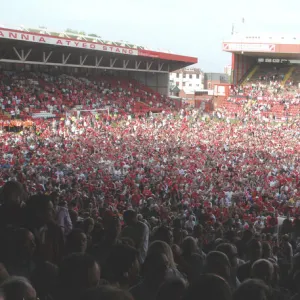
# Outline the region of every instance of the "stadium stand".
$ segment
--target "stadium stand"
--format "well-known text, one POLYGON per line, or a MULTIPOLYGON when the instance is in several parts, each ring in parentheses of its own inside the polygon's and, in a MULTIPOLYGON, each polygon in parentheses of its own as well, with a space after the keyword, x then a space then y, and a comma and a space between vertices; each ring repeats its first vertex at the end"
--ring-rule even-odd
POLYGON ((296 66, 277 64, 260 64, 254 74, 249 78, 243 81, 243 85, 239 85, 233 88, 229 97, 223 100, 220 106, 226 111, 233 116, 236 115, 243 116, 244 113, 250 111, 254 114, 263 117, 268 117, 281 119, 287 117, 295 117, 299 115, 299 105, 300 101, 299 92, 299 80, 300 68, 296 66))
POLYGON ((126 78, 120 78, 109 76, 101 76, 85 77, 82 75, 75 76, 65 74, 61 74, 22 72, 1 72, 0 98, 2 113, 1 117, 4 118, 17 116, 22 118, 30 116, 36 117, 49 117, 58 116, 79 105, 83 109, 96 109, 110 106, 113 112, 117 112, 122 114, 127 113, 144 114, 148 112, 159 112, 173 108, 171 100, 135 80, 130 80, 126 78))

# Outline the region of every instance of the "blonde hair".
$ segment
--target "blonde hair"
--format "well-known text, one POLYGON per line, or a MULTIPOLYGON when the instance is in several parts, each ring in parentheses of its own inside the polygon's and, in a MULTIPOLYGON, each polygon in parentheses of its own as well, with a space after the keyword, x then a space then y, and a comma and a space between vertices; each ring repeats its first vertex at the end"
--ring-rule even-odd
POLYGON ((169 264, 169 266, 175 269, 176 269, 176 265, 174 261, 173 253, 171 248, 166 242, 160 241, 155 241, 150 244, 147 254, 149 255, 154 254, 165 254, 168 260, 169 264))

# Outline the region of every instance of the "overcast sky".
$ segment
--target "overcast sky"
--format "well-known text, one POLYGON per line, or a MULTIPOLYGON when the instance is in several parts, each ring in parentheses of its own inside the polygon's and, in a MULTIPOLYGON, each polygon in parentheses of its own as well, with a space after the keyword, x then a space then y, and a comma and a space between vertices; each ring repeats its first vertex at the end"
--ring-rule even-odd
POLYGON ((98 34, 105 39, 115 41, 123 40, 149 47, 154 50, 165 49, 180 54, 198 57, 200 67, 206 72, 222 72, 225 65, 230 64, 231 56, 222 52, 222 41, 230 36, 233 22, 236 30, 241 32, 245 31, 257 34, 265 32, 270 33, 299 33, 300 17, 299 19, 300 0, 273 1, 267 0, 226 0, 205 1, 197 0, 126 0, 50 0, 13 0, 11 1, 2 1, 0 13, 0 24, 6 25, 45 26, 49 29, 60 30, 70 28, 98 34), (244 17, 245 23, 241 24, 244 17))

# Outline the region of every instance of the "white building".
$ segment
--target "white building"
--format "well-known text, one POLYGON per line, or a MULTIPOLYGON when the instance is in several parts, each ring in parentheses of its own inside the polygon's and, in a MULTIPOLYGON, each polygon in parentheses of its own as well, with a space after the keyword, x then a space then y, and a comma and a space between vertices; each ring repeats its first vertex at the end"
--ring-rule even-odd
POLYGON ((231 76, 232 70, 232 66, 230 65, 228 65, 224 67, 224 73, 228 75, 229 76, 231 76))
POLYGON ((170 88, 174 88, 176 86, 181 90, 182 90, 187 94, 192 94, 196 91, 200 91, 203 90, 204 86, 204 73, 198 68, 186 68, 184 69, 180 69, 171 73, 170 74, 170 88))

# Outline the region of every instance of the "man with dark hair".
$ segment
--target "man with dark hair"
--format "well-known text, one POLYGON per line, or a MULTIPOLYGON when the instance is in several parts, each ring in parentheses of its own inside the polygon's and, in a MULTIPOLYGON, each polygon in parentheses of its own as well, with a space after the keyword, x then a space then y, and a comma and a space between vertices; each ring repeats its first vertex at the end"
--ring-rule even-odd
POLYGON ((85 253, 87 249, 87 237, 83 230, 78 228, 74 228, 69 234, 66 239, 66 250, 67 254, 76 253, 85 253))
POLYGON ((149 229, 147 225, 139 221, 138 221, 136 212, 132 210, 128 210, 124 212, 123 218, 126 225, 124 229, 123 229, 121 233, 121 237, 124 237, 129 238, 133 240, 135 244, 135 246, 139 253, 139 262, 142 263, 144 262, 147 252, 148 248, 149 234, 149 229))
POLYGON ((253 239, 248 245, 248 258, 249 260, 243 265, 242 265, 238 268, 237 275, 238 279, 242 282, 247 279, 251 278, 251 268, 254 262, 262 258, 262 246, 261 242, 255 239, 253 239))
POLYGON ((189 286, 186 295, 185 300, 199 300, 197 299, 206 300, 231 300, 232 296, 230 287, 226 281, 226 280, 221 277, 214 274, 208 274, 204 275, 201 275, 199 279, 189 286))
POLYGON ((210 274, 214 274, 222 277, 223 278, 228 282, 230 281, 231 267, 230 262, 228 258, 224 253, 217 251, 212 251, 207 255, 206 260, 205 269, 205 273, 210 274))
POLYGON ((142 270, 143 281, 137 285, 130 289, 130 292, 133 296, 135 300, 155 300, 159 289, 165 279, 169 266, 168 257, 164 254, 155 253, 151 254, 148 254, 145 260, 142 270))
POLYGON ((64 243, 63 234, 61 228, 54 222, 53 217, 54 210, 53 209, 53 204, 50 197, 46 195, 35 195, 30 198, 27 202, 26 209, 26 227, 34 234, 37 246, 35 254, 36 258, 40 261, 48 261, 56 264, 60 262, 63 255, 64 249, 64 243))
POLYGON ((177 278, 173 278, 171 279, 167 279, 160 287, 157 294, 156 299, 157 300, 181 300, 183 297, 186 291, 187 283, 183 279, 177 278))
POLYGON ((56 265, 52 264, 49 262, 43 262, 36 267, 32 274, 30 279, 32 283, 36 290, 38 296, 41 300, 52 299, 52 296, 56 288, 57 279, 58 273, 58 268, 56 265))
MULTIPOLYGON (((10 238, 14 229, 20 227, 24 224, 24 210, 21 205, 25 198, 25 193, 23 187, 19 182, 13 181, 7 181, 0 191, 0 196, 2 204, 0 207, 0 239, 2 245, 8 245, 10 241, 10 238)), ((9 254, 10 249, 7 247, 0 247, 0 261, 4 261, 9 254)))
POLYGON ((268 286, 262 281, 257 279, 250 279, 245 281, 238 287, 238 288, 233 295, 233 300, 254 300, 252 299, 259 300, 264 300, 269 299, 270 294, 270 290, 268 286))
POLYGON ((263 282, 269 286, 271 286, 273 278, 274 270, 273 265, 270 261, 263 259, 259 259, 261 260, 257 260, 252 266, 252 276, 253 278, 262 280, 263 282))
POLYGON ((228 243, 223 243, 219 245, 218 245, 216 249, 216 251, 218 251, 224 253, 228 258, 230 262, 231 266, 231 272, 229 284, 230 284, 232 288, 236 288, 240 283, 237 277, 236 276, 238 264, 238 255, 236 246, 232 244, 228 243))
POLYGON ((110 282, 110 284, 118 285, 121 289, 127 289, 136 284, 137 278, 139 273, 138 252, 135 248, 129 246, 124 244, 119 244, 111 247, 109 256, 108 256, 104 265, 103 266, 103 270, 104 278, 110 282))
POLYGON ((36 299, 36 292, 35 290, 27 279, 23 277, 9 277, 0 287, 4 295, 5 300, 13 300, 20 299, 27 300, 36 299))
POLYGON ((237 242, 236 247, 237 245, 238 255, 241 259, 246 260, 247 251, 249 242, 251 241, 253 237, 253 233, 249 230, 245 230, 243 233, 242 239, 241 240, 237 242))
POLYGON ((23 215, 23 210, 21 209, 21 205, 24 200, 26 195, 22 185, 18 182, 14 181, 7 181, 3 187, 1 193, 2 206, 0 208, 0 227, 3 228, 9 225, 11 225, 15 227, 19 227, 24 222, 23 215))
POLYGON ((134 300, 132 296, 129 292, 126 291, 113 286, 101 286, 99 287, 93 288, 88 290, 82 294, 81 300, 100 300, 98 299, 107 300, 134 300))
POLYGON ((258 279, 264 282, 269 288, 271 296, 271 298, 276 300, 285 299, 287 298, 284 292, 276 287, 275 285, 274 287, 274 277, 276 270, 276 265, 270 261, 265 259, 260 259, 255 262, 252 266, 252 277, 256 279, 258 279))
POLYGON ((74 253, 65 257, 60 265, 59 269, 58 280, 58 299, 74 299, 79 297, 81 293, 90 288, 96 287, 99 283, 100 279, 100 268, 98 264, 92 256, 86 254, 78 253, 74 253))
POLYGON ((9 251, 5 261, 3 261, 9 274, 15 276, 21 276, 29 279, 36 265, 34 262, 33 257, 36 247, 34 235, 27 229, 23 228, 19 228, 12 231, 10 239, 10 243, 7 244, 9 251))

